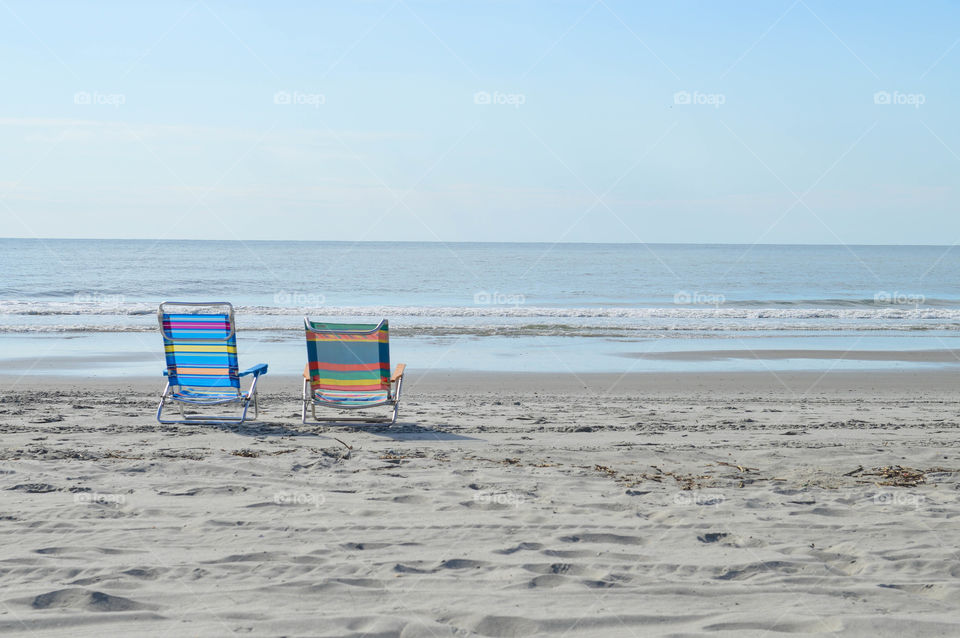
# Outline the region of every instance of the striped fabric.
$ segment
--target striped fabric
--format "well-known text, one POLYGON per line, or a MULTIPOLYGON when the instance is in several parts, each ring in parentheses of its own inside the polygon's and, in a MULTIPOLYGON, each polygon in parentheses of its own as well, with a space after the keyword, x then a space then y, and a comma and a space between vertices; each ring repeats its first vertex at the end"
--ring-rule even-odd
POLYGON ((374 407, 389 402, 390 398, 388 391, 374 391, 347 393, 333 391, 317 390, 313 392, 314 401, 336 407, 374 407))
POLYGON ((311 390, 314 397, 319 402, 350 407, 381 404, 390 401, 390 368, 388 323, 385 319, 379 324, 339 324, 315 322, 306 320, 306 340, 311 390))
MULTIPOLYGON (((236 388, 235 396, 239 395, 239 382, 235 332, 227 314, 164 314, 162 316, 162 330, 169 382, 174 386, 197 388, 236 388)), ((205 392, 193 392, 194 399, 205 395, 212 399, 218 394, 222 399, 230 390, 212 390, 205 392)))
POLYGON ((172 392, 171 396, 175 399, 186 402, 211 405, 215 404, 233 402, 237 401, 238 397, 237 391, 233 390, 207 390, 192 388, 182 388, 172 392))

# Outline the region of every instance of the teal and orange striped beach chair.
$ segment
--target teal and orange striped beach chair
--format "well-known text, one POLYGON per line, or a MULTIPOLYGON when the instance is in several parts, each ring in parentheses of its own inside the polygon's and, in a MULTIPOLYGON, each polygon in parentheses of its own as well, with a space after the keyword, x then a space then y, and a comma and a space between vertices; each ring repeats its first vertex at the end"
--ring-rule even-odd
POLYGON ((314 424, 345 422, 395 423, 397 418, 405 364, 398 364, 392 375, 390 366, 388 321, 383 319, 379 324, 343 324, 316 322, 305 317, 305 326, 308 363, 304 371, 302 422, 307 423, 307 408, 311 408, 314 424), (392 408, 392 418, 336 417, 318 420, 316 411, 317 406, 329 408, 352 410, 386 406, 392 408))
POLYGON ((252 400, 257 418, 258 410, 256 387, 258 378, 267 373, 268 365, 261 364, 240 372, 238 368, 234 315, 232 305, 226 302, 163 302, 158 309, 158 319, 164 343, 167 382, 157 410, 157 419, 161 423, 244 423, 252 400), (242 410, 240 416, 203 416, 185 413, 184 406, 198 407, 238 403, 242 410), (176 403, 180 411, 180 420, 163 419, 163 408, 170 402, 176 403), (249 389, 244 393, 240 388, 240 377, 253 374, 253 380, 249 389))

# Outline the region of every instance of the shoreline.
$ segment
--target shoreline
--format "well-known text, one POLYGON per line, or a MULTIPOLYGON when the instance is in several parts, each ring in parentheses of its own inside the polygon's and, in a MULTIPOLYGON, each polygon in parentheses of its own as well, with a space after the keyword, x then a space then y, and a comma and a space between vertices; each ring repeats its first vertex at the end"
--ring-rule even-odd
MULTIPOLYGON (((452 370, 422 372, 408 369, 405 378, 403 392, 407 398, 415 394, 486 394, 541 393, 551 395, 597 396, 696 395, 713 392, 730 392, 738 394, 762 393, 793 400, 804 394, 857 394, 907 397, 920 393, 960 398, 960 369, 942 369, 795 371, 743 371, 591 373, 495 372, 452 370)), ((138 393, 159 394, 165 383, 163 375, 149 376, 83 377, 68 375, 24 375, 0 374, 0 392, 51 391, 85 391, 130 390, 138 393)), ((259 380, 258 387, 263 394, 300 395, 302 380, 300 376, 268 373, 259 380)), ((241 384, 245 389, 250 380, 244 379, 241 384)))

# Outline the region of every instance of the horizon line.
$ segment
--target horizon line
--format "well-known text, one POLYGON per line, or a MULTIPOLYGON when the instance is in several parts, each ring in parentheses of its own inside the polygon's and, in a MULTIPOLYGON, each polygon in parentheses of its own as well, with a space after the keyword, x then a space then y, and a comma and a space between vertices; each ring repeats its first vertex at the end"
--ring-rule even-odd
POLYGON ((189 238, 185 239, 137 237, 98 238, 94 237, 0 237, 0 241, 16 240, 41 241, 117 241, 188 242, 272 243, 303 243, 358 244, 434 244, 438 245, 461 244, 522 245, 585 245, 608 246, 695 246, 710 247, 729 246, 734 247, 757 246, 804 247, 917 247, 950 248, 957 247, 957 244, 916 243, 903 244, 889 243, 845 243, 841 242, 827 243, 729 242, 671 242, 667 241, 645 242, 588 242, 566 241, 533 241, 437 240, 360 240, 338 239, 321 240, 317 239, 201 239, 189 238))

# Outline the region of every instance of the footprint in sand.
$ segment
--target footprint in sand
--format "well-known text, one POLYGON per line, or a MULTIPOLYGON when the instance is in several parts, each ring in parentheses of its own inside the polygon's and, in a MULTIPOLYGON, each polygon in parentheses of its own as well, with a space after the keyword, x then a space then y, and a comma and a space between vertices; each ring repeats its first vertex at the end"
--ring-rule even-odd
POLYGON ((393 546, 393 543, 379 542, 358 543, 356 542, 347 542, 340 545, 341 548, 350 551, 356 551, 375 550, 393 546))
POLYGON ((612 544, 635 545, 642 545, 645 541, 638 537, 606 533, 584 533, 580 534, 567 536, 558 539, 562 542, 577 543, 581 542, 588 543, 601 543, 612 544))
POLYGON ((542 549, 543 545, 539 543, 527 542, 523 542, 516 546, 500 550, 494 550, 494 553, 508 555, 524 550, 533 551, 542 549))
POLYGON ((562 575, 545 574, 534 578, 526 585, 530 588, 555 588, 571 582, 569 579, 562 575))
POLYGON ((440 568, 447 569, 473 569, 483 567, 489 565, 486 562, 468 559, 451 559, 441 563, 440 568))
POLYGON ((781 619, 775 621, 735 622, 717 623, 704 627, 704 631, 716 631, 740 633, 748 631, 752 632, 801 633, 808 634, 841 632, 844 624, 836 618, 823 618, 812 620, 799 620, 793 621, 781 619))
POLYGON ((541 625, 537 621, 520 617, 486 616, 474 625, 473 631, 481 636, 498 637, 528 636, 536 634, 541 629, 541 625))
POLYGON ((729 569, 722 574, 716 577, 719 580, 732 580, 736 581, 748 579, 759 574, 764 574, 770 576, 785 576, 795 574, 803 568, 799 564, 786 561, 765 561, 757 563, 749 564, 740 569, 729 569))
POLYGON ((136 610, 153 609, 154 607, 131 599, 82 588, 69 588, 49 592, 30 598, 11 601, 29 605, 35 609, 67 609, 97 612, 119 612, 136 610))

